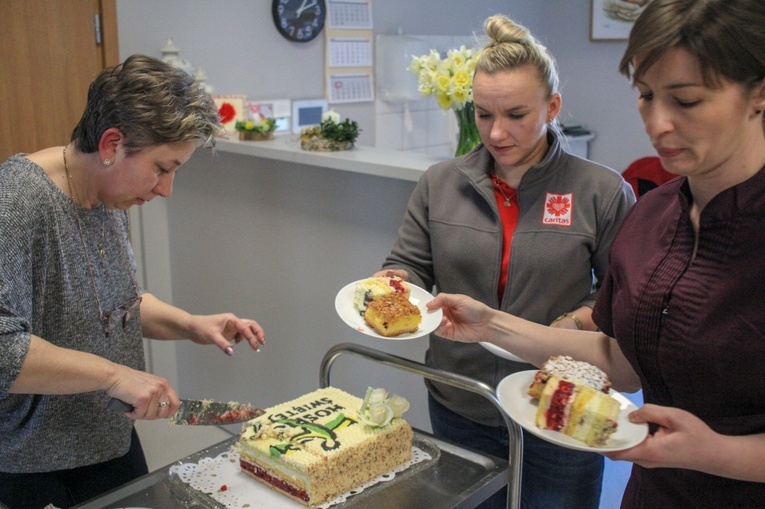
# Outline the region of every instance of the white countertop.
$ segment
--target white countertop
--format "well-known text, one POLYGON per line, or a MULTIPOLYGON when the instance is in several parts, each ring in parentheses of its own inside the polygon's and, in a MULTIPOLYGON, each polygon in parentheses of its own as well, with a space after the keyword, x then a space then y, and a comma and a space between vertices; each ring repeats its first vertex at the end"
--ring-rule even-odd
MULTIPOLYGON (((301 149, 299 139, 290 135, 282 134, 269 141, 241 141, 233 136, 229 139, 216 138, 216 149, 221 152, 260 157, 275 160, 383 177, 417 182, 423 173, 432 165, 445 159, 444 158, 428 154, 410 151, 400 151, 360 146, 348 151, 326 152, 305 151, 301 149)), ((594 138, 594 134, 567 136, 570 151, 576 155, 587 158, 587 144, 594 138)))
POLYGON ((236 139, 216 139, 216 149, 220 152, 238 154, 308 165, 383 177, 412 181, 417 182, 427 168, 443 159, 435 156, 417 152, 386 150, 369 147, 357 146, 353 150, 333 152, 322 152, 306 151, 301 149, 299 140, 287 135, 281 135, 270 141, 240 141, 236 139))

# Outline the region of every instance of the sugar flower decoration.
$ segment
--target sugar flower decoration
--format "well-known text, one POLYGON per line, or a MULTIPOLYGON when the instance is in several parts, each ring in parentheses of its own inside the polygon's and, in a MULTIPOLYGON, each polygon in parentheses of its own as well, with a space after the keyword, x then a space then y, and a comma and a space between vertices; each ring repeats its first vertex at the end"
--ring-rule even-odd
POLYGON ((400 418, 409 408, 409 403, 405 398, 395 395, 389 396, 387 391, 380 388, 376 389, 368 388, 362 405, 358 413, 360 422, 366 425, 377 427, 383 427, 388 425, 393 418, 400 418))

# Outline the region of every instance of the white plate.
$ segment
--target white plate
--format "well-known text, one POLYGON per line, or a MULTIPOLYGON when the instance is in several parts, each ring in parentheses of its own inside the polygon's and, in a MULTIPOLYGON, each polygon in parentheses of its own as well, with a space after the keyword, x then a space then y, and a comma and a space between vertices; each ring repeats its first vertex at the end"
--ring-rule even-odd
POLYGON ((391 340, 405 340, 417 338, 428 334, 434 330, 440 325, 442 317, 442 309, 428 310, 425 304, 434 298, 426 291, 410 283, 407 283, 410 289, 410 301, 419 308, 422 315, 422 321, 417 331, 412 333, 406 333, 392 337, 386 337, 379 334, 366 324, 363 317, 353 305, 353 298, 357 283, 364 280, 360 280, 349 284, 342 288, 338 293, 335 300, 335 307, 338 315, 346 324, 360 332, 373 337, 391 340))
POLYGON ((485 348, 496 355, 502 358, 517 362, 526 362, 526 361, 508 351, 501 348, 491 343, 487 342, 480 342, 481 346, 485 348))
POLYGON ((609 438, 604 446, 593 447, 560 432, 538 428, 535 423, 538 400, 531 397, 526 393, 538 370, 530 370, 512 374, 502 380, 497 387, 496 391, 501 405, 511 418, 527 431, 549 442, 571 449, 592 452, 604 452, 624 450, 637 445, 643 441, 648 433, 648 425, 631 423, 627 418, 628 413, 638 409, 631 401, 618 392, 611 390, 609 394, 620 402, 621 408, 617 424, 617 431, 609 438))

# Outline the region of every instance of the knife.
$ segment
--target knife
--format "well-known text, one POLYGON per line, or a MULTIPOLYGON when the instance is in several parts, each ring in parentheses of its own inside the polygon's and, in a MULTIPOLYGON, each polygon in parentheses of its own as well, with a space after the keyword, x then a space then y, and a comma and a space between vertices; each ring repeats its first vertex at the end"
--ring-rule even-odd
MULTIPOLYGON (((179 408, 171 419, 171 424, 182 425, 218 425, 239 423, 244 422, 264 414, 265 410, 254 407, 250 405, 233 402, 226 403, 209 400, 193 400, 181 399, 179 408)), ((135 408, 131 405, 116 398, 111 398, 107 404, 107 408, 120 412, 131 412, 135 408)))

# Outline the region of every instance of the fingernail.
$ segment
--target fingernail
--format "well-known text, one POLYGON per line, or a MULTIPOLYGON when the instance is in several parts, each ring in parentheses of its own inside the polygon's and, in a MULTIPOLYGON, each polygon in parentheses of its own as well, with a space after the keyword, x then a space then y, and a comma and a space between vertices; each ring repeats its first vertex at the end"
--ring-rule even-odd
POLYGON ((232 347, 230 346, 223 351, 229 356, 233 356, 233 354, 234 352, 232 347))

